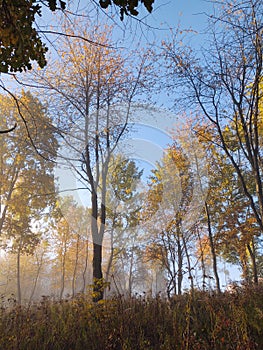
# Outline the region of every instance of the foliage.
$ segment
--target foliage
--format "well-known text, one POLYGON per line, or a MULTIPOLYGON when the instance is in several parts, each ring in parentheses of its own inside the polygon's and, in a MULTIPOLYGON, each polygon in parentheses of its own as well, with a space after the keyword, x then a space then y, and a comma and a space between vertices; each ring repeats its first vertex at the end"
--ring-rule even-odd
POLYGON ((108 8, 112 3, 118 7, 120 8, 120 19, 122 20, 124 19, 124 15, 128 15, 137 16, 139 13, 137 8, 138 8, 139 3, 142 3, 144 5, 148 12, 152 12, 154 0, 126 0, 100 0, 99 2, 101 7, 104 8, 108 8))
MULTIPOLYGON (((234 264, 239 264, 242 269, 242 277, 248 281, 248 277, 251 259, 249 255, 248 246, 252 246, 255 238, 260 236, 260 229, 250 208, 248 200, 242 189, 242 185, 234 168, 229 159, 218 145, 219 140, 213 127, 205 125, 200 125, 194 129, 201 143, 206 147, 206 151, 209 162, 208 168, 209 172, 209 190, 206 202, 209 207, 211 224, 215 250, 217 255, 221 255, 225 261, 234 264)), ((225 128, 224 133, 229 141, 229 147, 235 147, 239 149, 236 138, 233 135, 234 126, 230 123, 225 128)), ((244 176, 247 182, 250 187, 250 191, 255 193, 255 187, 252 180, 252 175, 249 169, 244 169, 244 176)))
POLYGON ((59 299, 69 294, 73 296, 78 292, 86 292, 87 282, 87 269, 86 265, 88 261, 88 257, 89 238, 90 214, 90 210, 79 205, 77 203, 72 196, 67 196, 58 199, 53 215, 53 228, 50 234, 50 240, 52 241, 53 269, 53 273, 50 277, 56 290, 56 294, 59 294, 59 299))
POLYGON ((91 217, 90 221, 93 245, 93 273, 95 279, 99 281, 102 277, 102 247, 107 219, 106 200, 109 190, 108 181, 110 161, 120 141, 128 131, 128 123, 132 115, 132 101, 149 87, 147 76, 148 72, 147 65, 148 52, 139 55, 137 62, 133 61, 135 52, 127 54, 125 49, 115 49, 112 44, 113 27, 98 25, 91 29, 87 23, 64 21, 65 31, 69 36, 60 40, 61 45, 58 50, 63 63, 59 59, 44 71, 36 71, 34 77, 46 90, 49 97, 49 108, 57 111, 53 118, 58 120, 59 131, 63 137, 61 157, 81 180, 86 189, 85 195, 91 199, 91 217), (99 41, 102 45, 90 45, 79 38, 73 40, 70 36, 72 34, 82 37, 92 37, 95 41, 99 41))
POLYGON ((26 70, 32 68, 31 60, 36 61, 42 69, 46 64, 45 54, 47 49, 33 25, 35 21, 35 16, 41 14, 40 10, 41 8, 37 1, 33 0, 1 0, 0 5, 1 26, 0 29, 0 42, 1 46, 0 57, 0 72, 6 73, 9 71, 14 72, 26 70))
POLYGON ((210 17, 209 36, 211 43, 210 47, 197 52, 181 46, 180 42, 171 41, 165 44, 165 50, 168 70, 175 82, 176 95, 180 86, 185 101, 189 105, 190 101, 200 108, 203 115, 216 132, 218 139, 218 145, 223 151, 234 168, 243 190, 259 226, 263 232, 262 151, 262 145, 260 132, 262 121, 262 95, 260 86, 262 78, 262 2, 257 0, 241 2, 234 2, 226 0, 215 15, 210 17), (231 128, 231 133, 226 132, 226 125, 231 128), (247 178, 247 169, 252 176, 247 178), (256 188, 251 187, 251 181, 256 188), (186 93, 189 99, 185 99, 186 93), (230 139, 234 136, 234 142, 230 139))
MULTIPOLYGON (((9 125, 17 124, 17 128, 11 133, 1 135, 0 144, 0 174, 1 178, 0 193, 0 223, 1 247, 17 255, 17 278, 20 285, 20 257, 24 254, 32 254, 40 240, 41 233, 38 229, 36 223, 47 214, 53 203, 55 190, 54 185, 54 164, 51 160, 55 157, 57 144, 52 126, 43 106, 39 101, 29 93, 22 92, 20 98, 15 100, 9 97, 1 95, 0 98, 1 103, 0 108, 1 117, 0 124, 0 128, 6 129, 9 125), (24 123, 20 117, 21 115, 24 119, 24 123), (41 152, 42 156, 38 153, 41 152)), ((19 301, 22 299, 18 297, 19 301)))
POLYGON ((26 92, 22 92, 21 97, 16 100, 3 95, 0 96, 1 128, 6 129, 9 125, 17 124, 16 130, 11 133, 2 135, 0 140, 1 176, 1 185, 0 189, 1 197, 1 209, 0 234, 16 231, 20 225, 25 225, 23 229, 29 230, 31 218, 37 220, 39 216, 50 205, 52 205, 54 189, 54 178, 53 174, 54 164, 52 161, 56 155, 57 143, 52 125, 48 117, 45 112, 44 106, 31 94, 26 92), (24 123, 21 119, 20 116, 24 118, 24 123))
POLYGON ((129 201, 134 196, 134 192, 136 192, 136 186, 139 179, 141 178, 143 171, 139 171, 134 161, 130 160, 118 155, 117 157, 113 158, 109 176, 110 187, 111 186, 113 190, 114 196, 117 200, 124 202, 129 201))
MULTIPOLYGON (((189 280, 192 280, 190 254, 190 249, 194 237, 193 232, 195 225, 195 209, 198 213, 198 207, 194 205, 194 211, 192 204, 195 198, 195 189, 199 186, 196 182, 197 175, 201 177, 199 182, 203 181, 202 174, 197 174, 199 159, 202 153, 199 149, 199 155, 195 157, 192 155, 197 154, 196 145, 192 141, 190 128, 186 128, 182 133, 178 131, 174 137, 173 143, 167 148, 166 152, 151 176, 144 208, 143 216, 147 219, 154 215, 158 214, 158 226, 155 222, 151 222, 151 227, 147 226, 150 237, 146 252, 149 260, 159 261, 167 272, 168 284, 167 290, 168 294, 171 292, 182 294, 182 284, 184 276, 188 273, 189 280)), ((203 207, 203 203, 199 195, 197 204, 203 207)))
POLYGON ((27 307, 17 306, 15 301, 11 299, 8 301, 2 300, 2 307, 0 313, 0 347, 7 350, 11 349, 22 350, 40 349, 74 350, 86 348, 92 350, 113 350, 122 349, 129 350, 133 349, 144 350, 179 350, 183 349, 198 350, 251 350, 262 349, 263 343, 263 331, 262 286, 254 289, 237 290, 235 294, 226 293, 218 296, 196 291, 190 294, 175 297, 170 303, 158 297, 153 299, 140 296, 128 299, 122 297, 93 304, 82 295, 74 299, 55 302, 44 296, 41 303, 27 307))
MULTIPOLYGON (((142 198, 141 193, 138 193, 138 182, 140 181, 143 171, 140 171, 136 165, 135 161, 127 159, 123 155, 111 156, 108 177, 108 182, 109 190, 106 199, 107 214, 106 229, 106 233, 110 240, 110 254, 106 271, 107 281, 112 273, 115 281, 112 288, 118 284, 118 288, 124 292, 128 291, 130 294, 132 289, 131 273, 130 269, 131 261, 139 251, 138 246, 139 245, 138 230, 137 226, 139 223, 142 204, 142 198), (122 280, 120 286, 115 280, 122 280)), ((133 280, 137 278, 133 275, 133 280)))
POLYGON ((109 230, 128 231, 137 226, 139 219, 139 212, 141 208, 141 197, 138 191, 138 183, 140 180, 144 170, 140 171, 133 160, 130 160, 120 155, 112 157, 109 168, 108 179, 107 178, 109 190, 106 197, 107 217, 107 225, 109 230))
MULTIPOLYGON (((41 1, 33 0, 0 0, 0 15, 1 19, 0 32, 0 43, 1 47, 0 54, 0 73, 15 72, 20 72, 32 69, 32 61, 36 61, 40 68, 43 68, 47 63, 45 55, 48 49, 39 34, 35 24, 36 20, 36 16, 41 16, 42 6, 47 6, 52 11, 59 9, 66 10, 66 2, 61 0, 45 0, 41 1)), ((120 8, 120 16, 122 21, 125 15, 130 15, 137 16, 139 12, 137 9, 139 1, 129 0, 122 1, 118 0, 113 0, 114 5, 120 8)), ((140 1, 150 13, 154 0, 142 0, 140 1)), ((113 4, 111 0, 100 0, 99 4, 103 9, 113 4)))
POLYGON ((225 1, 216 8, 214 14, 209 18, 208 35, 210 45, 197 50, 181 45, 181 41, 176 36, 164 44, 164 48, 168 73, 174 82, 174 96, 177 96, 180 88, 186 109, 192 103, 206 121, 206 127, 212 131, 210 142, 219 156, 217 160, 220 169, 214 175, 222 173, 222 179, 212 179, 209 208, 212 220, 214 237, 225 246, 227 255, 231 250, 241 262, 244 276, 249 276, 246 265, 249 256, 253 272, 253 280, 257 284, 258 276, 256 260, 258 252, 255 242, 257 237, 263 234, 263 215, 262 120, 262 80, 263 70, 262 59, 263 55, 262 46, 262 1, 225 1), (217 189, 215 181, 219 180, 217 189))

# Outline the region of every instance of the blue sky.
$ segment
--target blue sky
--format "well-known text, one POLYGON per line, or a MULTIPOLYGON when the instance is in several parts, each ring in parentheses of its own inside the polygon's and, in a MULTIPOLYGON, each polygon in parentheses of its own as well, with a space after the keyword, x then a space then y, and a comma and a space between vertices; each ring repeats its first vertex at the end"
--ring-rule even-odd
POLYGON ((158 27, 161 23, 166 24, 170 27, 176 27, 180 21, 182 29, 187 29, 191 27, 195 30, 202 30, 204 27, 205 17, 204 13, 210 11, 211 7, 211 3, 203 0, 173 0, 167 1, 159 0, 155 0, 154 11, 152 15, 148 19, 158 27))
MULTIPOLYGON (((144 25, 136 28, 137 38, 143 34, 139 31, 147 31, 145 40, 155 40, 168 39, 170 32, 170 28, 176 29, 180 23, 181 30, 191 28, 194 30, 198 30, 202 31, 205 25, 205 15, 201 13, 209 11, 211 4, 202 0, 173 0, 167 1, 159 0, 155 0, 154 9, 153 13, 146 16, 143 21, 156 30, 150 29, 144 25)), ((170 115, 160 110, 152 118, 145 112, 138 117, 139 122, 136 125, 137 132, 131 134, 128 144, 132 149, 134 153, 129 155, 132 159, 136 160, 138 165, 144 169, 143 181, 146 183, 155 163, 161 159, 163 152, 172 141, 167 128, 176 127, 181 124, 182 119, 177 121, 175 115, 170 115)), ((66 176, 59 176, 64 179, 61 184, 63 188, 74 188, 79 186, 69 174, 66 176), (67 178, 67 182, 63 181, 67 178)), ((127 27, 126 45, 128 40, 133 38, 134 33, 130 31, 130 27, 127 27)), ((132 25, 137 26, 138 22, 132 19, 132 25)), ((85 5, 90 1, 82 0, 81 4, 85 5)), ((119 18, 115 20, 121 25, 119 18)), ((65 175, 64 169, 61 173, 65 175)), ((122 35, 121 30, 118 34, 122 35)), ((80 6, 80 10, 84 7, 80 6)), ((103 20, 103 15, 100 14, 103 20)), ((121 144, 120 148, 124 146, 121 144)))
MULTIPOLYGON (((193 29, 201 34, 199 35, 193 34, 194 38, 194 46, 203 45, 204 32, 206 25, 206 17, 205 13, 209 13, 212 9, 212 5, 210 2, 203 0, 155 0, 153 13, 149 15, 145 18, 145 22, 154 29, 148 30, 146 26, 142 26, 136 30, 139 35, 139 29, 147 32, 146 39, 160 41, 160 40, 169 38, 170 32, 170 28, 177 29, 179 25, 181 30, 193 29)), ((138 131, 138 133, 134 138, 138 139, 146 145, 150 145, 152 152, 154 148, 166 149, 166 142, 169 144, 171 140, 164 127, 160 127, 160 125, 150 125, 146 126, 142 126, 138 131)), ((149 175, 153 162, 150 153, 148 157, 143 154, 138 156, 138 162, 141 157, 141 166, 145 167, 146 171, 145 175, 149 175)), ((61 178, 67 179, 67 183, 62 184, 62 187, 67 188, 71 188, 78 185, 75 179, 70 177, 70 175, 65 176, 65 172, 62 170, 61 178)), ((44 13, 41 22, 42 24, 51 23, 56 24, 56 18, 50 12, 44 13)), ((236 269, 232 269, 231 272, 232 276, 229 278, 237 278, 237 273, 236 269)), ((127 41, 132 38, 134 34, 130 33, 127 37, 127 41)), ((88 0, 81 0, 82 4, 90 2, 88 0)), ((55 40, 56 36, 51 36, 51 40, 55 40)), ((143 180, 146 181, 146 176, 143 180)))
MULTIPOLYGON (((205 0, 155 0, 153 7, 154 7, 154 11, 150 14, 142 9, 138 18, 156 29, 151 34, 157 38, 164 38, 169 36, 169 28, 177 28, 180 22, 180 29, 187 29, 191 28, 200 32, 204 30, 206 18, 205 13, 209 13, 212 8, 212 3, 205 0)), ((72 1, 69 5, 73 12, 83 13, 86 8, 88 14, 95 14, 89 0, 81 0, 79 1, 72 1)), ((57 24, 55 16, 50 15, 50 11, 43 10, 42 23, 52 23, 57 24)), ((108 17, 102 14, 102 10, 98 12, 101 19, 105 19, 108 17)), ((122 22, 116 16, 115 20, 118 25, 122 26, 122 22)), ((126 17, 123 23, 125 25, 130 22, 126 17)), ((146 32, 147 28, 142 25, 141 29, 146 32)), ((109 8, 107 13, 112 14, 112 8, 109 8)), ((133 24, 137 21, 133 20, 131 21, 133 24)), ((129 32, 129 26, 127 26, 128 30, 129 32)))

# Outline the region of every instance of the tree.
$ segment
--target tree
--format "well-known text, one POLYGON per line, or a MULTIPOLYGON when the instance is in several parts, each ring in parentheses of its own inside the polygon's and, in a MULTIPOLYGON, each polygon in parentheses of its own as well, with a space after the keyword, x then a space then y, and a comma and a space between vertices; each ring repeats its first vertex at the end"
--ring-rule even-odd
POLYGON ((89 249, 88 241, 90 238, 88 234, 89 222, 90 216, 89 209, 79 206, 72 196, 66 196, 63 198, 58 199, 55 209, 53 213, 54 218, 53 227, 50 235, 50 239, 53 243, 52 255, 54 256, 53 261, 53 266, 52 268, 55 273, 54 280, 58 282, 55 288, 59 290, 59 299, 62 299, 66 294, 70 294, 73 298, 78 292, 84 293, 87 285, 87 281, 88 247, 89 249))
POLYGON ((48 209, 52 207, 55 192, 53 170, 55 164, 51 161, 47 161, 36 152, 38 151, 51 160, 55 158, 57 144, 53 129, 43 107, 39 101, 29 93, 22 92, 20 99, 15 101, 11 98, 1 95, 1 104, 0 111, 2 116, 1 121, 1 127, 5 128, 10 124, 17 124, 16 132, 1 135, 0 144, 1 144, 0 155, 0 174, 1 178, 0 193, 0 232, 4 247, 17 255, 17 275, 18 301, 21 302, 20 274, 20 263, 21 255, 26 254, 32 254, 40 240, 39 232, 34 227, 36 222, 48 213, 48 209), (19 111, 23 114, 26 119, 27 130, 24 123, 20 119, 19 111), (27 136, 30 131, 31 137, 27 136), (31 143, 34 138, 34 145, 31 143))
MULTIPOLYGON (((250 261, 254 272, 251 274, 255 275, 257 271, 255 246, 254 242, 256 237, 260 236, 260 228, 250 207, 248 199, 244 193, 238 175, 234 170, 230 160, 219 146, 218 141, 218 136, 211 128, 204 128, 196 130, 202 140, 206 146, 210 162, 209 166, 210 170, 210 184, 209 195, 207 201, 210 209, 211 219, 214 227, 217 253, 222 255, 228 262, 241 265, 242 271, 242 276, 248 284, 251 273, 249 266, 250 261)), ((238 147, 238 144, 233 136, 232 130, 234 126, 229 124, 224 132, 228 138, 228 144, 230 148, 238 147)), ((249 187, 249 180, 252 175, 248 168, 244 176, 249 187)), ((255 189, 251 183, 250 191, 255 193, 255 189)))
POLYGON ((13 1, 7 0, 2 0, 0 4, 1 28, 0 27, 1 35, 1 51, 0 58, 1 62, 0 67, 0 72, 7 73, 8 71, 15 72, 30 69, 32 69, 31 60, 36 61, 42 69, 46 64, 45 54, 47 50, 46 46, 42 41, 33 25, 35 21, 35 16, 41 14, 40 10, 41 8, 39 4, 35 1, 19 0, 13 1))
POLYGON ((53 174, 54 164, 52 161, 56 155, 57 143, 53 127, 50 120, 45 113, 45 110, 37 98, 33 97, 30 93, 22 92, 20 99, 15 101, 11 98, 1 95, 1 122, 2 128, 8 128, 8 125, 17 124, 17 130, 12 133, 2 135, 0 139, 1 147, 1 163, 0 171, 2 181, 0 189, 1 197, 0 207, 1 209, 0 232, 2 234, 5 227, 6 220, 10 217, 13 209, 19 207, 19 197, 15 191, 23 192, 18 195, 27 197, 31 208, 34 209, 43 209, 48 204, 52 204, 54 189, 54 179, 53 174), (25 124, 20 118, 22 112, 25 118, 25 124), (46 161, 49 157, 50 161, 46 161))
MULTIPOLYGON (((204 235, 204 242, 209 242, 214 273, 217 282, 215 269, 217 257, 221 256, 223 259, 232 264, 238 264, 242 269, 242 276, 247 284, 249 283, 252 276, 256 275, 257 265, 257 238, 260 234, 260 228, 249 205, 248 199, 244 193, 238 175, 233 168, 230 160, 220 146, 219 137, 211 125, 201 124, 194 128, 196 134, 206 149, 206 156, 209 161, 208 165, 209 173, 209 189, 205 204, 206 212, 206 217, 201 222, 206 223, 209 216, 210 228, 208 232, 208 236, 204 235)), ((239 146, 231 131, 234 126, 229 124, 224 131, 227 135, 229 147, 233 148, 239 146)), ((249 187, 249 179, 252 177, 251 173, 248 168, 244 175, 249 187)), ((255 189, 252 182, 250 191, 255 193, 255 189)), ((206 256, 210 255, 206 249, 206 256)))
MULTIPOLYGON (((262 153, 262 138, 261 134, 262 124, 262 91, 261 87, 262 79, 262 13, 263 9, 261 1, 253 0, 234 3, 226 1, 223 10, 217 15, 211 18, 211 42, 210 51, 204 50, 202 59, 194 56, 191 50, 179 49, 179 46, 169 43, 165 46, 165 52, 170 63, 171 73, 184 88, 189 97, 188 102, 196 103, 206 118, 211 124, 218 136, 219 145, 225 153, 238 177, 243 191, 248 200, 252 212, 262 232, 263 228, 262 153), (227 132, 228 124, 232 132, 231 141, 227 132), (232 147, 234 138, 237 147, 232 147), (249 173, 250 177, 245 176, 249 173)), ((253 280, 257 283, 256 273, 253 280)))
POLYGON ((192 165, 188 156, 187 151, 184 147, 183 142, 179 142, 178 137, 168 149, 161 162, 153 172, 145 205, 145 209, 143 215, 146 220, 158 211, 158 226, 153 223, 152 227, 148 227, 151 237, 147 249, 148 260, 160 260, 162 265, 166 270, 168 278, 167 294, 169 298, 172 293, 178 294, 182 294, 182 286, 185 268, 188 273, 191 284, 191 288, 193 288, 192 265, 189 253, 189 248, 192 237, 192 233, 195 226, 189 223, 189 226, 184 223, 188 213, 193 195, 195 183, 192 165))
MULTIPOLYGON (((68 37, 61 41, 60 54, 63 59, 63 66, 60 61, 55 63, 43 72, 36 72, 36 78, 39 84, 46 89, 49 99, 50 109, 55 108, 58 128, 63 138, 64 145, 61 149, 62 158, 67 161, 68 165, 73 168, 80 180, 90 194, 91 206, 91 228, 93 243, 93 267, 94 285, 102 278, 102 244, 104 236, 107 212, 105 203, 108 189, 107 177, 111 158, 121 138, 125 135, 132 111, 132 102, 136 96, 148 89, 148 74, 151 68, 147 62, 147 52, 138 56, 138 62, 134 61, 135 52, 125 57, 125 53, 112 47, 110 38, 112 30, 109 26, 99 26, 90 31, 79 27, 75 23, 74 30, 68 27, 67 32, 93 37, 95 41, 99 40, 103 45, 96 46, 87 44, 81 40, 72 40, 68 37), (130 59, 133 59, 133 66, 130 59)), ((98 292, 98 298, 102 298, 102 292, 98 292)))
MULTIPOLYGON (((36 16, 41 16, 43 6, 47 7, 52 11, 60 10, 64 11, 66 8, 66 1, 58 0, 44 0, 40 1, 34 0, 0 0, 0 15, 1 19, 0 34, 0 43, 1 47, 0 58, 0 72, 4 73, 11 72, 20 72, 32 69, 32 61, 35 61, 41 69, 47 64, 46 57, 47 48, 36 28, 36 16)), ((113 4, 120 9, 120 13, 121 21, 127 15, 137 16, 139 14, 138 10, 139 2, 143 4, 147 11, 151 12, 154 0, 142 0, 138 1, 130 0, 121 1, 117 0, 99 0, 99 6, 104 9, 113 4)))
MULTIPOLYGON (((106 282, 112 280, 116 283, 118 273, 116 271, 120 262, 119 260, 125 255, 129 255, 128 251, 131 250, 135 243, 131 241, 138 235, 136 228, 139 222, 140 212, 142 204, 141 201, 141 196, 137 191, 138 182, 141 178, 143 171, 140 171, 136 165, 135 161, 128 159, 121 155, 117 155, 112 157, 109 167, 108 181, 109 191, 107 192, 106 203, 106 207, 107 215, 105 235, 109 236, 110 253, 105 276, 106 282)), ((130 282, 128 288, 131 294, 131 284, 130 282)), ((128 261, 126 259, 126 265, 128 265, 128 261)))
POLYGON ((127 15, 138 16, 139 13, 137 8, 138 8, 139 3, 142 3, 147 10, 147 11, 151 13, 153 9, 153 6, 154 0, 137 0, 133 1, 129 0, 100 0, 99 3, 102 8, 107 8, 111 5, 113 4, 119 8, 120 10, 120 19, 122 20, 124 19, 124 15, 129 16, 127 15))
MULTIPOLYGON (((44 295, 48 295, 52 292, 50 288, 52 277, 50 274, 51 269, 50 260, 51 262, 50 246, 47 237, 48 233, 46 223, 42 222, 36 230, 40 234, 36 237, 40 240, 38 244, 29 254, 20 254, 20 283, 22 302, 31 304, 33 302, 37 300, 44 295)), ((18 301, 17 294, 18 287, 17 284, 17 253, 16 253, 10 250, 3 252, 2 250, 1 269, 0 273, 1 275, 1 283, 0 281, 1 291, 6 297, 15 295, 18 301)))
MULTIPOLYGON (((226 158, 220 151, 220 149, 215 146, 217 139, 212 130, 205 124, 201 125, 196 123, 194 127, 194 131, 205 149, 205 155, 206 159, 209 159, 209 164, 207 161, 209 188, 205 199, 203 215, 200 219, 200 227, 202 231, 204 231, 200 244, 199 249, 201 252, 201 258, 209 256, 209 262, 213 269, 214 278, 217 292, 221 292, 220 282, 218 270, 218 258, 220 251, 219 237, 221 232, 220 220, 222 219, 224 210, 229 197, 228 196, 235 190, 231 186, 234 175, 232 173, 232 167, 227 163, 226 158)), ((212 277, 207 275, 205 269, 203 269, 203 286, 207 285, 204 279, 212 277)))

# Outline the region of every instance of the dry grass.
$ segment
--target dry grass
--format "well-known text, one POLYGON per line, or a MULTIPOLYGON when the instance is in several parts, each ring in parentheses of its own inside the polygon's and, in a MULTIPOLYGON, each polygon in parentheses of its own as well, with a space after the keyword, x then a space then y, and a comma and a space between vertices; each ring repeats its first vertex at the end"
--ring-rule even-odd
POLYGON ((168 302, 159 298, 153 299, 147 299, 142 297, 128 299, 118 298, 93 304, 83 296, 79 296, 75 299, 56 302, 44 297, 41 303, 27 307, 17 306, 15 302, 9 300, 9 305, 1 308, 0 327, 0 349, 29 350, 39 350, 43 349, 58 350, 73 350, 77 349, 100 350, 144 350, 161 349, 165 350, 176 349, 209 350, 214 349, 219 350, 242 350, 263 349, 263 287, 241 290, 233 294, 212 295, 208 293, 197 292, 175 297, 172 301, 168 302))

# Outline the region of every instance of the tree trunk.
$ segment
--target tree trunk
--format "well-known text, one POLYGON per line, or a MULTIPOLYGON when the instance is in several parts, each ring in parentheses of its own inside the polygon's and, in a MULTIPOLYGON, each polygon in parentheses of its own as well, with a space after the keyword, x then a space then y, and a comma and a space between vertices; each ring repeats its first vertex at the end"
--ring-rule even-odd
MULTIPOLYGON (((113 228, 112 228, 110 233, 111 239, 111 247, 110 256, 108 261, 107 268, 105 275, 105 281, 108 282, 109 280, 110 271, 112 266, 114 252, 113 241, 113 228)), ((113 226, 114 228, 114 223, 113 226)))
POLYGON ((180 240, 180 236, 178 235, 177 241, 178 259, 178 275, 177 279, 178 287, 178 295, 180 295, 182 294, 182 290, 183 272, 183 254, 180 240))
POLYGON ((128 280, 128 289, 129 297, 133 296, 132 295, 133 279, 133 275, 134 259, 134 245, 132 248, 132 252, 130 264, 128 280))
POLYGON ((183 244, 186 256, 188 269, 188 277, 190 281, 191 290, 193 293, 194 287, 194 283, 192 273, 191 261, 190 256, 189 254, 186 240, 184 236, 182 236, 183 244))
POLYGON ((18 249, 17 258, 17 301, 20 306, 21 304, 21 263, 21 250, 22 238, 20 238, 20 241, 18 249))
POLYGON ((99 300, 103 299, 103 288, 102 281, 103 277, 102 270, 102 246, 101 244, 93 243, 93 300, 94 302, 98 302, 99 300))
POLYGON ((258 285, 258 275, 256 259, 256 254, 255 250, 254 239, 252 242, 252 246, 249 244, 247 244, 247 247, 251 258, 252 266, 253 276, 253 280, 254 284, 258 285))
POLYGON ((75 295, 76 283, 77 270, 78 266, 79 254, 79 247, 80 237, 79 235, 77 236, 76 251, 75 260, 73 273, 72 280, 72 297, 76 296, 75 295))
POLYGON ((211 224, 210 215, 208 205, 206 201, 205 203, 205 209, 207 218, 208 230, 209 237, 210 247, 212 258, 213 264, 213 268, 216 284, 216 288, 218 293, 222 292, 221 291, 220 286, 220 282, 217 267, 217 259, 214 244, 212 231, 211 224))
POLYGON ((86 242, 86 246, 85 263, 84 268, 82 274, 83 285, 82 288, 81 292, 84 294, 86 289, 86 283, 87 285, 86 277, 88 266, 89 249, 89 242, 87 238, 86 242))
POLYGON ((67 247, 66 245, 66 241, 63 248, 62 257, 62 267, 61 267, 62 269, 61 284, 60 297, 60 301, 63 297, 63 295, 65 287, 65 270, 66 254, 67 247))
POLYGON ((199 245, 200 249, 200 255, 202 271, 202 288, 203 292, 205 290, 206 282, 206 270, 204 256, 204 250, 202 244, 200 235, 199 230, 197 227, 197 232, 199 245))
POLYGON ((245 247, 242 247, 244 251, 240 254, 240 260, 242 271, 242 276, 246 284, 250 284, 249 268, 248 263, 248 258, 246 249, 246 245, 245 247))
POLYGON ((41 253, 40 261, 37 261, 38 266, 37 271, 36 278, 35 278, 33 286, 29 300, 29 305, 31 304, 33 297, 35 293, 36 289, 40 274, 41 267, 42 267, 44 253, 45 252, 41 253))

